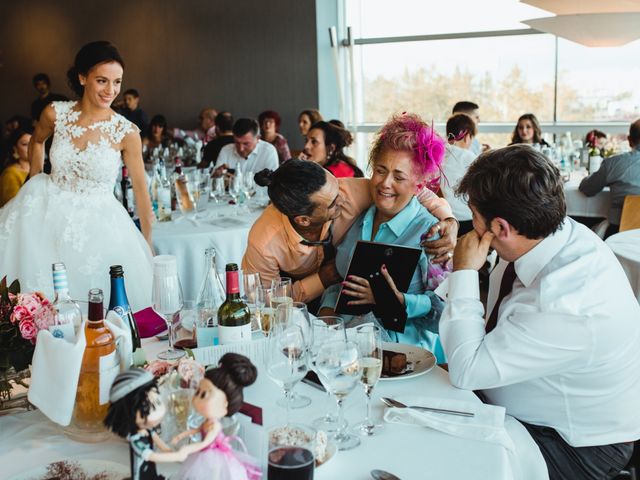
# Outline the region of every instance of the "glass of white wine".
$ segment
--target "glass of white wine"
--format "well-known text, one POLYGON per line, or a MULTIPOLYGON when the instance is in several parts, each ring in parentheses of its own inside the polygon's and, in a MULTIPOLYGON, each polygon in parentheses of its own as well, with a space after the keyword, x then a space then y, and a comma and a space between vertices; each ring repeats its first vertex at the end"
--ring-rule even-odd
POLYGON ((293 301, 292 283, 292 279, 288 277, 275 277, 272 281, 271 285, 273 290, 272 303, 272 308, 275 310, 281 304, 285 304, 290 305, 293 301))
POLYGON ((376 424, 371 420, 370 413, 371 394, 380 377, 382 371, 383 355, 381 330, 378 326, 372 325, 362 325, 356 328, 355 336, 355 340, 358 346, 361 356, 360 364, 361 368, 361 374, 360 381, 364 388, 367 399, 366 416, 364 420, 356 426, 356 430, 362 435, 370 436, 382 428, 382 424, 376 424))

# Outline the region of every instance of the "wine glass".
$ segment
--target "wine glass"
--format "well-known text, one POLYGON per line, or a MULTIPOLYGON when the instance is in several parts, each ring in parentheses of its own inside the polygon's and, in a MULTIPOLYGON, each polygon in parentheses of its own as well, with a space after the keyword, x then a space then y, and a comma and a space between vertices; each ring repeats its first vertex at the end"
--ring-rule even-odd
POLYGON ((251 170, 244 173, 242 184, 246 199, 246 203, 247 211, 249 210, 249 201, 251 197, 255 194, 255 187, 254 174, 251 170))
POLYGON ((153 258, 154 271, 152 289, 152 299, 153 309, 164 318, 167 324, 169 341, 169 349, 158 354, 157 357, 164 360, 175 360, 180 358, 185 355, 184 351, 174 349, 173 345, 172 324, 177 313, 179 313, 183 306, 183 299, 181 287, 177 272, 177 266, 176 257, 171 255, 159 255, 153 258))
POLYGON ((275 277, 272 281, 271 285, 273 289, 272 306, 274 310, 281 304, 290 304, 293 302, 292 279, 288 277, 275 277))
POLYGON ((210 194, 210 198, 214 200, 217 205, 223 197, 225 193, 225 187, 224 178, 219 177, 212 180, 212 185, 210 194))
POLYGON ((229 194, 235 202, 234 210, 236 217, 239 212, 239 205, 240 195, 242 192, 243 177, 241 172, 238 169, 233 176, 230 181, 229 188, 229 194))
POLYGON ((344 399, 352 392, 361 377, 360 358, 356 343, 349 341, 335 340, 324 343, 320 348, 315 360, 316 370, 323 385, 336 399, 339 411, 338 422, 338 429, 332 438, 340 451, 354 448, 360 444, 360 440, 357 436, 349 434, 346 428, 347 424, 344 419, 343 404, 344 399))
MULTIPOLYGON (((293 325, 297 326, 301 329, 305 343, 305 350, 310 351, 313 340, 313 332, 308 311, 306 304, 299 302, 292 302, 288 304, 280 304, 275 310, 274 321, 275 325, 293 325)), ((303 408, 311 404, 311 400, 309 397, 292 392, 292 394, 287 401, 289 402, 289 406, 294 409, 303 408)), ((285 400, 281 399, 277 402, 279 406, 285 406, 281 403, 285 400)))
POLYGON ((357 343, 361 356, 360 364, 362 373, 360 379, 367 397, 366 417, 361 423, 356 426, 357 431, 363 435, 370 436, 376 431, 383 427, 373 423, 370 417, 370 412, 371 394, 380 377, 382 370, 383 356, 382 339, 380 327, 373 325, 362 325, 356 328, 355 337, 355 342, 357 343))
MULTIPOLYGON (((312 321, 313 335, 313 344, 310 357, 312 369, 316 370, 315 365, 315 361, 320 347, 325 343, 331 341, 347 340, 344 324, 344 320, 338 316, 321 316, 316 318, 312 321)), ((326 415, 313 420, 312 425, 316 428, 328 432, 335 432, 338 428, 338 415, 327 411, 326 415)), ((327 398, 330 399, 331 395, 327 389, 327 398)))
POLYGON ((284 405, 286 409, 286 424, 290 424, 290 396, 293 388, 306 374, 308 369, 307 360, 308 354, 302 330, 299 326, 291 324, 277 324, 272 326, 268 340, 267 365, 267 373, 272 380, 283 389, 285 398, 284 405))

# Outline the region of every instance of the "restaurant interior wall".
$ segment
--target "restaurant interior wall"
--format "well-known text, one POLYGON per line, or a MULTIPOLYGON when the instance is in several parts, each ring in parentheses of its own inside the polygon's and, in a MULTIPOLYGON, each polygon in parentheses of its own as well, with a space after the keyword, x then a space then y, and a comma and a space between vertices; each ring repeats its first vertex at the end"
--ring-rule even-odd
POLYGON ((316 44, 315 0, 280 0, 276 2, 215 0, 192 0, 181 2, 170 0, 114 0, 108 3, 79 0, 33 0, 28 2, 0 2, 0 87, 3 94, 0 103, 0 118, 3 122, 13 114, 29 115, 30 104, 37 97, 30 80, 35 73, 46 72, 52 79, 52 91, 72 96, 64 75, 79 47, 90 41, 108 39, 118 46, 126 65, 123 89, 137 88, 141 95, 141 106, 151 116, 157 113, 165 114, 171 126, 195 128, 199 111, 204 105, 229 110, 237 117, 255 116, 264 109, 278 110, 283 118, 282 133, 289 138, 293 148, 301 147, 297 125, 297 115, 302 108, 318 108, 318 66, 316 44))

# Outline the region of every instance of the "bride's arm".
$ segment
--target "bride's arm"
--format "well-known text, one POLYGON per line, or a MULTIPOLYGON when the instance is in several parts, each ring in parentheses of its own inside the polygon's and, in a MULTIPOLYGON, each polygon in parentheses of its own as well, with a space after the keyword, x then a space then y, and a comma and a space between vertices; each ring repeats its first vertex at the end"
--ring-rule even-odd
POLYGON ((146 179, 141 147, 141 140, 137 130, 129 132, 124 138, 122 143, 123 149, 123 159, 128 171, 132 184, 138 216, 139 216, 142 233, 153 252, 152 237, 152 225, 154 220, 154 216, 149 195, 146 179))
POLYGON ((44 164, 45 142, 53 133, 55 120, 55 109, 49 104, 42 112, 40 118, 35 127, 34 133, 31 138, 28 148, 28 156, 30 164, 30 168, 29 177, 32 177, 42 172, 44 164))

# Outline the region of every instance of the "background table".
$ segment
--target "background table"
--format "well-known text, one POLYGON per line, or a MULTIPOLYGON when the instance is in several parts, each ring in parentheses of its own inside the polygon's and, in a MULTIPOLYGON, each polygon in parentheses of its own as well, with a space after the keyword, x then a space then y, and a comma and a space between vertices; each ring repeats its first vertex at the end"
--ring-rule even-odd
POLYGON ((571 172, 569 181, 565 183, 564 188, 567 207, 567 215, 579 217, 598 217, 607 218, 610 206, 610 189, 607 187, 593 197, 588 197, 578 190, 579 186, 581 180, 586 176, 586 172, 582 171, 571 172))
POLYGON ((250 228, 263 211, 261 207, 252 207, 249 212, 242 210, 238 216, 234 215, 234 205, 218 205, 211 203, 206 211, 197 215, 195 221, 177 214, 172 222, 157 222, 153 228, 153 241, 156 254, 168 254, 177 256, 178 270, 185 300, 196 300, 204 274, 204 254, 206 248, 214 247, 216 251, 216 264, 218 271, 222 274, 227 263, 236 263, 240 266, 247 243, 247 239, 250 228))
POLYGON ((618 259, 626 274, 637 299, 640 303, 640 229, 635 229, 613 235, 606 240, 607 245, 610 247, 618 259))

